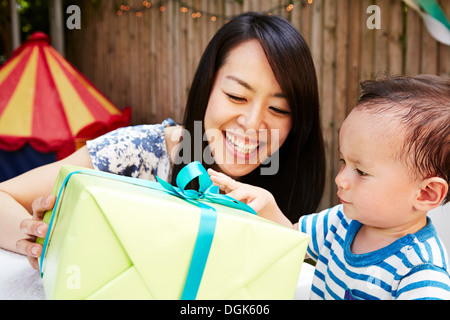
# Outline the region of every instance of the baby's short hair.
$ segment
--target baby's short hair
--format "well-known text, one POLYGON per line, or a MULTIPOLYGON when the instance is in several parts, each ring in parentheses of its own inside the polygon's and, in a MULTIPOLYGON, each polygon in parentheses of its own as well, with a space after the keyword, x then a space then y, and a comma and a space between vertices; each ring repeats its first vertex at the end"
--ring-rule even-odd
MULTIPOLYGON (((373 80, 361 82, 362 94, 356 107, 357 110, 366 110, 381 115, 385 114, 392 115, 394 123, 404 132, 404 143, 398 154, 402 159, 406 159, 410 170, 416 178, 442 177, 450 186, 450 79, 431 75, 420 75, 411 77, 401 76, 392 76, 382 75, 373 80)), ((450 191, 442 202, 446 203, 450 201, 450 191)))

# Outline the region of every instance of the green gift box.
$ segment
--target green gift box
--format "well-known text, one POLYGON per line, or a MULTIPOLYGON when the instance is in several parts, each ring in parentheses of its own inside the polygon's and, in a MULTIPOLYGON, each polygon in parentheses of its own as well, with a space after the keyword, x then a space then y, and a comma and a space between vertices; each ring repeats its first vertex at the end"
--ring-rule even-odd
POLYGON ((44 243, 44 250, 40 261, 42 282, 47 299, 181 299, 191 279, 197 277, 198 284, 194 294, 185 299, 293 299, 297 282, 309 239, 307 235, 279 225, 243 210, 212 202, 207 199, 184 199, 161 187, 160 183, 125 177, 69 166, 61 168, 53 193, 59 196, 54 210, 46 213, 44 219, 50 226, 44 243), (204 219, 210 219, 214 210, 216 216, 210 237, 210 245, 203 254, 204 265, 199 267, 197 255, 208 236, 200 233, 204 219))

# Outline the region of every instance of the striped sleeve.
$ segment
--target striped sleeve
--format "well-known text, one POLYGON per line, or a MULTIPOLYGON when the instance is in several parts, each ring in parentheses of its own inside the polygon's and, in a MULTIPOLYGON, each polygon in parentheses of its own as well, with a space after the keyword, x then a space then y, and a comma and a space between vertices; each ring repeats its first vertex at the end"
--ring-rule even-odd
POLYGON ((307 255, 314 260, 318 259, 320 250, 325 243, 325 240, 330 229, 330 226, 333 214, 339 213, 338 207, 332 207, 334 208, 327 209, 319 213, 302 216, 299 221, 299 230, 304 233, 310 235, 310 241, 307 250, 307 255))
POLYGON ((450 300, 450 275, 443 269, 431 264, 422 264, 412 269, 400 282, 396 295, 398 300, 450 300))

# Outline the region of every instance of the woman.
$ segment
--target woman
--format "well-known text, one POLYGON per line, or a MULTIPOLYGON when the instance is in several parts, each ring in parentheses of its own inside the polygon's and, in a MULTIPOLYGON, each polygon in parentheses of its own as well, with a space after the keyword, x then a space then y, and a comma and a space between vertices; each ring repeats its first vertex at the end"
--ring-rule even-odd
POLYGON ((272 192, 279 206, 291 221, 298 221, 299 215, 315 211, 323 192, 325 169, 324 149, 319 116, 319 104, 317 82, 314 66, 307 44, 295 28, 282 18, 255 13, 247 13, 235 18, 223 26, 213 38, 205 50, 194 78, 188 98, 183 126, 179 126, 168 119, 161 125, 131 127, 120 129, 90 142, 83 148, 62 161, 33 170, 23 175, 0 184, 0 214, 3 221, 0 232, 0 246, 27 255, 33 267, 38 268, 37 258, 43 247, 33 242, 36 236, 45 236, 47 225, 41 222, 44 211, 54 207, 55 196, 41 197, 50 193, 61 164, 69 164, 143 178, 154 179, 155 174, 164 179, 175 179, 177 174, 184 165, 193 160, 200 160, 204 165, 225 173, 243 182, 262 187, 272 192), (17 226, 32 239, 16 241, 24 236, 13 226, 17 226), (29 219, 29 212, 33 212, 33 219, 29 219))

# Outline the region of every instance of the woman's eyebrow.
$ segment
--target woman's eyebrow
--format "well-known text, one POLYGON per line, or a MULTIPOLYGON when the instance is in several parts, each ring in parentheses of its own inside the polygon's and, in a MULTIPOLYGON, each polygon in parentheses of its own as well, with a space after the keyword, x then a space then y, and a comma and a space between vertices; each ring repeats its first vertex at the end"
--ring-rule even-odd
POLYGON ((232 80, 236 82, 247 89, 253 92, 256 90, 249 84, 243 80, 231 75, 230 75, 225 78, 232 80))
MULTIPOLYGON (((257 91, 249 84, 243 80, 237 77, 232 75, 229 75, 225 77, 236 82, 245 88, 253 92, 257 91)), ((285 95, 282 93, 277 93, 273 96, 280 98, 285 98, 285 95)))

